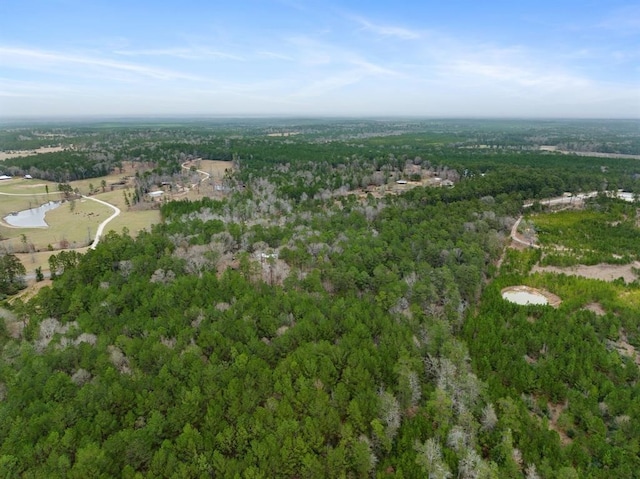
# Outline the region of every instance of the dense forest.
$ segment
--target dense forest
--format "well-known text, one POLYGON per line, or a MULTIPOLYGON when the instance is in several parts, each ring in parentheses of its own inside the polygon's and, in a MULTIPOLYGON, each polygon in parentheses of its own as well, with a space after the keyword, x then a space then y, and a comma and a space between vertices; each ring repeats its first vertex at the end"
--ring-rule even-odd
MULTIPOLYGON (((237 121, 205 124, 59 126, 75 136, 73 154, 112 170, 124 162, 147 162, 164 175, 178 170, 185 157, 230 160, 238 168, 228 176, 229 194, 223 199, 169 202, 161 205, 162 222, 134 238, 126 231, 109 233, 96 249, 82 255, 63 251, 49 261, 55 279, 30 301, 7 301, 0 331, 0 475, 8 477, 231 477, 577 478, 634 477, 640 467, 640 370, 633 356, 620 353, 620 343, 640 349, 640 284, 531 272, 534 264, 570 265, 637 261, 637 204, 612 197, 606 191, 640 192, 640 164, 635 160, 578 156, 538 150, 539 145, 589 146, 603 152, 640 154, 636 122, 378 121, 237 121), (522 284, 546 289, 563 298, 560 307, 515 305, 502 299, 501 288, 522 284), (540 200, 569 193, 601 191, 580 210, 549 212, 540 200), (542 248, 507 249, 512 228, 521 214, 534 226, 542 248)), ((79 162, 64 168, 65 151, 58 162, 31 164, 28 171, 50 175, 88 174, 98 168, 79 162)), ((27 169, 26 156, 11 165, 27 169)))

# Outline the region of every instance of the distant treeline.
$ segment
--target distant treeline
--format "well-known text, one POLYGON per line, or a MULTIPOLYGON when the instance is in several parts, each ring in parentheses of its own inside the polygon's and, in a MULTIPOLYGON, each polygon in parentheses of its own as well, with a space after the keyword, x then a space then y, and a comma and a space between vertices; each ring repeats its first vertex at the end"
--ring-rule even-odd
POLYGON ((34 177, 57 182, 64 182, 107 175, 113 168, 117 166, 119 162, 106 160, 98 161, 92 160, 87 153, 71 151, 59 151, 23 157, 11 158, 4 161, 5 172, 15 176, 29 174, 34 177))

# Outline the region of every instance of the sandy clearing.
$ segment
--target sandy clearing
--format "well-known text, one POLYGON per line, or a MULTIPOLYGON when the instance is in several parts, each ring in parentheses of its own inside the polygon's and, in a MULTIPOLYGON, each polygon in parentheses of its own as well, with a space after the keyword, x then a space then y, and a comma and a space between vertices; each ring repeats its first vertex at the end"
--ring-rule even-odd
POLYGON ((552 266, 541 266, 537 265, 532 268, 532 273, 547 273, 562 274, 585 277, 591 279, 597 279, 605 281, 612 281, 622 277, 626 283, 631 283, 637 279, 637 275, 633 272, 633 268, 640 268, 640 262, 636 261, 633 264, 621 265, 601 264, 589 266, 584 265, 580 265, 564 268, 552 266))
POLYGON ((584 309, 592 312, 598 316, 603 316, 607 313, 606 312, 600 303, 595 302, 587 304, 584 308, 584 309))
POLYGON ((268 133, 267 136, 270 137, 285 137, 294 136, 300 134, 300 132, 281 132, 277 133, 268 133))
POLYGON ((556 152, 567 155, 572 155, 588 157, 606 158, 629 159, 640 159, 640 155, 629 154, 609 153, 597 152, 565 150, 561 150, 556 146, 546 145, 542 145, 539 147, 539 151, 556 152))
POLYGON ((43 153, 59 152, 68 149, 68 148, 57 146, 55 147, 42 147, 37 149, 29 150, 20 150, 4 151, 0 151, 0 161, 12 158, 20 157, 31 156, 43 153))
MULTIPOLYGON (((52 285, 52 280, 47 278, 39 282, 32 280, 28 281, 28 287, 21 291, 10 299, 11 304, 15 299, 19 299, 24 302, 26 302, 32 298, 44 287, 52 285)), ((18 335, 19 338, 19 332, 18 335)))
POLYGON ((615 343, 617 352, 622 355, 626 356, 634 360, 634 361, 640 367, 640 357, 637 352, 634 346, 629 343, 625 340, 621 340, 615 343))
POLYGON ((547 405, 551 415, 548 426, 549 426, 549 429, 555 431, 560 437, 561 443, 566 446, 572 442, 572 439, 558 426, 558 422, 562 412, 567 409, 568 405, 568 400, 563 403, 557 404, 553 404, 549 401, 547 405))

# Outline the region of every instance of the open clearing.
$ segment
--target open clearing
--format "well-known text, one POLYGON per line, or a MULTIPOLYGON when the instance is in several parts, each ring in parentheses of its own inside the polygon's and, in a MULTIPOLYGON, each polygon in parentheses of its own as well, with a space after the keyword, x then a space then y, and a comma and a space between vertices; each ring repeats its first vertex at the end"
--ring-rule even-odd
MULTIPOLYGON (((113 214, 113 209, 90 199, 80 198, 66 202, 56 209, 46 213, 45 220, 49 226, 44 228, 19 228, 8 225, 1 219, 11 213, 39 206, 51 200, 61 199, 57 183, 34 179, 14 178, 10 180, 0 181, 0 249, 16 254, 27 270, 27 277, 32 278, 37 267, 47 272, 49 257, 63 249, 72 249, 80 253, 86 252, 97 231, 99 225, 113 214)), ((107 224, 103 234, 113 231, 120 233, 125 229, 134 237, 142 230, 150 230, 153 225, 160 222, 160 214, 157 203, 143 203, 130 208, 126 205, 125 194, 133 185, 132 177, 139 171, 144 171, 143 166, 126 162, 121 170, 106 176, 69 182, 71 187, 78 190, 80 194, 103 201, 120 209, 121 213, 107 224), (103 190, 102 185, 103 179, 106 185, 103 190), (120 185, 125 180, 126 186, 120 185)), ((200 173, 194 172, 194 180, 186 189, 165 194, 168 199, 199 199, 205 196, 220 198, 224 196, 222 181, 227 171, 232 168, 232 162, 196 159, 187 163, 187 167, 194 166, 200 173)))
MULTIPOLYGON (((0 227, 0 233, 4 239, 0 242, 0 246, 11 252, 26 251, 25 243, 32 246, 35 251, 41 251, 49 249, 75 248, 87 245, 94 236, 99 224, 112 214, 111 208, 85 199, 77 199, 72 201, 66 201, 59 207, 46 213, 45 220, 49 226, 44 228, 16 228, 8 226, 3 221, 0 227)), ((43 204, 35 201, 30 197, 2 197, 2 203, 0 207, 0 213, 2 217, 13 211, 18 211, 43 204)), ((57 194, 54 199, 59 199, 57 194)))
POLYGON ((0 151, 0 161, 7 159, 19 157, 31 156, 43 153, 59 152, 69 148, 58 146, 53 147, 42 147, 37 149, 29 150, 20 150, 4 151, 0 151))
POLYGON ((547 403, 548 408, 551 416, 548 425, 549 429, 557 432, 560 437, 562 444, 566 446, 572 442, 572 440, 567 434, 559 425, 559 420, 561 415, 568 407, 568 400, 563 403, 557 404, 553 404, 550 402, 547 403))
POLYGON ((580 265, 564 268, 552 266, 534 266, 531 273, 547 273, 562 274, 585 277, 591 279, 596 279, 606 281, 613 281, 622 277, 626 283, 630 283, 636 280, 638 276, 634 273, 634 269, 640 268, 640 262, 636 261, 634 263, 625 265, 598 264, 590 266, 580 265))
POLYGON ((627 154, 611 153, 594 152, 584 151, 564 150, 560 149, 556 146, 548 145, 542 145, 539 147, 540 151, 556 152, 568 155, 584 156, 589 157, 609 158, 628 159, 640 159, 640 155, 627 154))

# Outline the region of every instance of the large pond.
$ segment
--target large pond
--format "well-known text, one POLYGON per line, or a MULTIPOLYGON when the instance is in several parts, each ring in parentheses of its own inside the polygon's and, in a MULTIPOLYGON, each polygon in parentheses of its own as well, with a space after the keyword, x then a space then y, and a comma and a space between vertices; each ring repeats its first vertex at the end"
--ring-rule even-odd
POLYGON ((506 291, 502 293, 502 297, 506 300, 510 302, 515 303, 519 305, 547 305, 549 302, 547 298, 542 294, 534 292, 526 291, 522 291, 512 290, 510 291, 506 291))
POLYGON ((62 203, 51 201, 38 207, 25 210, 5 216, 3 220, 11 226, 20 227, 48 227, 48 225, 45 221, 45 214, 49 211, 55 209, 62 203))

